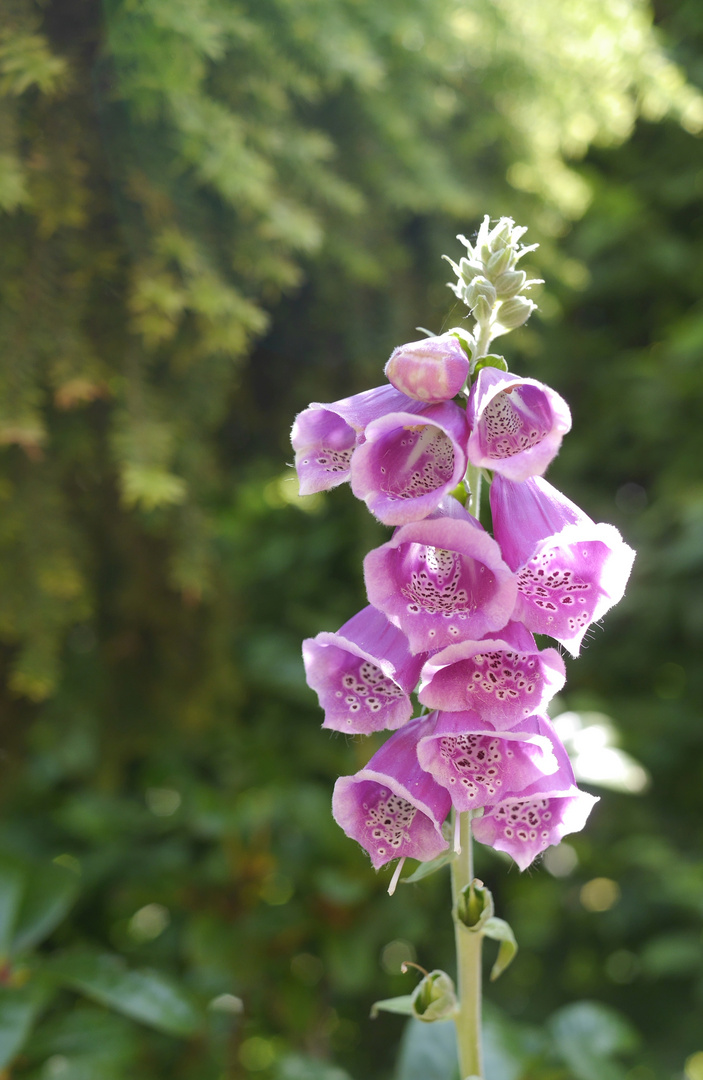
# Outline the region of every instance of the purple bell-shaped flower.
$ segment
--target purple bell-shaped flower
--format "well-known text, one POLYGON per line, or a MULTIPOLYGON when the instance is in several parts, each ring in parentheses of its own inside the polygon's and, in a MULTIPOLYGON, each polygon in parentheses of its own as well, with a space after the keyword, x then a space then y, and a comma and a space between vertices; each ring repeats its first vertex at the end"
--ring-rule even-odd
POLYGON ((556 772, 558 765, 550 739, 542 732, 542 719, 534 716, 522 721, 513 730, 497 732, 474 711, 432 713, 435 727, 418 742, 418 761, 450 794, 455 809, 460 812, 489 806, 540 781, 543 777, 556 772))
POLYGON ((429 518, 398 528, 389 542, 369 552, 363 564, 368 600, 407 635, 412 653, 432 651, 464 639, 481 637, 506 625, 512 614, 516 595, 516 583, 513 575, 502 559, 499 547, 478 522, 452 497, 442 503, 439 512, 429 518))
POLYGON ((556 649, 539 650, 531 633, 520 623, 511 621, 502 629, 481 640, 468 640, 448 646, 430 657, 422 668, 419 701, 430 708, 448 710, 474 709, 495 728, 501 730, 511 728, 525 717, 543 711, 547 704, 565 683, 565 665, 556 649))
POLYGON ((622 598, 635 555, 613 525, 595 523, 573 503, 543 479, 535 477, 517 484, 496 475, 491 486, 490 495, 494 532, 506 562, 517 574, 518 595, 513 618, 520 621, 532 632, 551 635, 576 656, 587 629, 622 598))
POLYGON ((395 858, 410 857, 424 862, 433 859, 449 846, 442 833, 442 825, 450 810, 451 800, 448 792, 420 767, 417 757, 417 741, 431 729, 432 721, 428 716, 412 721, 394 733, 373 756, 367 766, 354 775, 339 778, 335 785, 332 806, 334 818, 348 836, 358 841, 368 853, 375 869, 395 858))
POLYGON ((331 489, 349 480, 351 459, 356 447, 362 439, 366 425, 391 411, 419 411, 423 405, 405 396, 392 386, 384 385, 332 403, 314 403, 297 415, 292 429, 291 440, 295 455, 295 466, 298 474, 300 496, 331 489))
POLYGON ((447 333, 402 345, 394 350, 385 368, 385 375, 396 388, 410 397, 428 403, 437 403, 451 399, 463 389, 469 373, 469 360, 463 347, 455 334, 447 333))
POLYGON ((316 692, 325 714, 323 727, 348 733, 367 734, 386 728, 393 730, 403 725, 411 718, 412 706, 409 695, 416 685, 424 655, 411 655, 405 635, 382 614, 370 605, 347 621, 336 633, 323 632, 303 642, 303 655, 308 685, 316 692))
POLYGON ((480 370, 472 387, 468 407, 468 414, 472 430, 468 445, 468 457, 474 466, 490 469, 513 481, 522 481, 533 475, 542 475, 559 450, 563 435, 571 429, 571 415, 567 403, 551 388, 533 379, 519 377, 492 367, 486 367, 480 370))
POLYGON ((419 415, 408 410, 389 413, 369 424, 364 431, 364 442, 356 449, 351 466, 351 484, 353 493, 365 502, 372 513, 385 524, 400 525, 420 520, 430 514, 463 477, 467 466, 466 447, 469 431, 466 412, 450 400, 437 405, 423 406, 419 415))

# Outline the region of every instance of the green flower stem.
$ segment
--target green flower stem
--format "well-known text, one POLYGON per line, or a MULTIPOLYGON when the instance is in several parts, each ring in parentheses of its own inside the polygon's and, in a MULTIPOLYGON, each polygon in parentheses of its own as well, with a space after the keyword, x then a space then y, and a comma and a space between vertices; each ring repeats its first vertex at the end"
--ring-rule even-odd
POLYGON ((482 934, 471 930, 460 921, 457 914, 457 900, 461 890, 473 880, 473 861, 471 827, 471 811, 460 813, 460 833, 461 853, 452 863, 452 888, 457 964, 459 1008, 455 1019, 461 1080, 470 1077, 482 1078, 483 1074, 481 1024, 481 960, 482 934))
MULTIPOLYGON (((459 824, 461 853, 451 864, 453 908, 457 962, 457 984, 459 1004, 455 1019, 461 1080, 483 1077, 482 1031, 482 971, 481 956, 483 936, 481 932, 472 931, 459 920, 457 912, 457 900, 463 888, 469 885, 474 878, 471 824, 472 811, 460 813, 459 824)), ((481 469, 469 464, 465 479, 470 495, 467 509, 476 519, 480 519, 480 507, 482 474, 481 469)), ((491 339, 489 320, 476 325, 476 345, 473 355, 474 362, 487 354, 491 339)))
POLYGON ((474 351, 473 358, 474 362, 478 359, 488 354, 492 338, 492 329, 489 319, 482 323, 477 322, 476 329, 476 347, 474 351))
POLYGON ((466 483, 470 493, 470 498, 467 508, 472 515, 478 520, 480 516, 480 505, 481 493, 482 473, 481 469, 469 464, 466 474, 466 483))

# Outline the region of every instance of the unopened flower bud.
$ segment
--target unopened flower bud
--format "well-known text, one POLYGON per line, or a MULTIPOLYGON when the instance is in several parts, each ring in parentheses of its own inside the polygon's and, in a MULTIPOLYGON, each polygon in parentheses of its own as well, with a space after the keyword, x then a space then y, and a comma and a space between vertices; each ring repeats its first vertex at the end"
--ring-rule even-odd
POLYGON ((470 306, 474 317, 479 325, 488 322, 491 318, 493 311, 493 305, 483 296, 479 296, 476 302, 470 306))
POLYGON ((487 278, 481 275, 477 275, 467 287, 464 293, 466 304, 474 310, 480 299, 483 299, 491 309, 496 302, 497 296, 495 287, 487 278))
POLYGON ((506 300, 501 304, 498 315, 498 320, 501 326, 508 330, 514 329, 523 325, 537 306, 532 300, 522 296, 516 296, 511 299, 506 300))
POLYGON ((514 228, 514 221, 510 218, 504 217, 499 220, 497 225, 492 229, 488 235, 488 243, 490 250, 494 252, 502 250, 505 246, 509 246, 514 228))
POLYGON ((524 271, 514 270, 507 270, 495 278, 495 287, 498 298, 502 300, 515 296, 521 290, 525 283, 527 275, 524 271))
POLYGON ((505 272, 509 271, 514 257, 514 253, 510 247, 504 247, 503 249, 495 252, 488 261, 486 268, 487 274, 494 280, 505 272))
POLYGON ((459 262, 459 275, 466 284, 470 284, 477 272, 476 264, 472 264, 466 257, 462 257, 459 262))
POLYGON ((469 373, 469 360, 461 343, 454 334, 450 333, 405 344, 395 349, 386 365, 385 374, 394 387, 411 398, 433 404, 449 400, 462 390, 469 373))
POLYGON ((421 1021, 429 1022, 451 1018, 457 1011, 457 1000, 453 981, 446 972, 439 970, 434 970, 424 977, 416 988, 412 996, 412 1008, 414 1016, 421 1021))
POLYGON ((457 903, 457 916, 464 925, 475 932, 479 932, 487 920, 494 916, 494 904, 492 894, 478 879, 474 879, 470 884, 464 887, 459 896, 457 903))

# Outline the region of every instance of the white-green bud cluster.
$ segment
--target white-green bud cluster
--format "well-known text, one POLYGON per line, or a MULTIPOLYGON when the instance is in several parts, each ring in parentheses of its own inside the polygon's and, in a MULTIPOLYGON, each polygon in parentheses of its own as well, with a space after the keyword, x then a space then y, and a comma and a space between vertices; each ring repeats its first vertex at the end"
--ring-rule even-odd
POLYGON ((450 257, 444 256, 456 273, 458 281, 449 283, 450 288, 469 307, 477 323, 476 339, 482 338, 485 346, 496 337, 525 323, 536 306, 530 298, 521 294, 532 286, 542 283, 540 279, 528 279, 524 271, 516 269, 516 265, 523 255, 535 249, 538 245, 523 246, 519 243, 527 228, 516 226, 511 218, 502 217, 494 227, 490 228, 490 219, 486 215, 473 244, 462 235, 457 237, 466 248, 468 254, 462 257, 457 265, 450 257))

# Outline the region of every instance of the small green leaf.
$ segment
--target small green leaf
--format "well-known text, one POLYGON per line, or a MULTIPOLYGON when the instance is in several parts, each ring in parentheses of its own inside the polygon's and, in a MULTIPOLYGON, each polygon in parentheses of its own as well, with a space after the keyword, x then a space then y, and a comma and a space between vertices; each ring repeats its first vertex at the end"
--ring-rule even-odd
POLYGON ((21 988, 0 987, 0 1069, 10 1065, 15 1057, 22 1049, 31 1032, 34 1022, 48 995, 45 988, 33 982, 21 988))
POLYGON ((476 363, 473 374, 477 374, 482 369, 486 367, 496 368, 502 371, 508 371, 508 366, 506 360, 501 355, 494 355, 490 354, 480 358, 476 363))
POLYGON ((433 874, 446 865, 449 865, 456 857, 456 853, 451 849, 442 853, 434 859, 420 864, 410 876, 400 879, 400 884, 405 884, 414 883, 423 879, 433 874))
POLYGON ((455 327, 450 330, 449 333, 456 337, 460 342, 470 361, 473 355, 473 351, 475 347, 475 340, 472 334, 466 329, 459 327, 455 327))
POLYGON ((176 1036, 189 1036, 202 1026, 202 1015, 188 994, 176 984, 159 973, 151 970, 128 970, 120 958, 112 954, 99 954, 86 951, 77 951, 53 958, 46 964, 46 971, 57 981, 83 994, 92 1000, 109 1007, 147 1025, 176 1036))
POLYGON ((490 974, 491 981, 495 981, 511 963, 519 949, 512 929, 507 922, 499 918, 494 917, 487 920, 482 929, 485 936, 500 942, 498 955, 490 974))
POLYGON ((405 995, 383 1000, 374 1003, 371 1008, 370 1014, 371 1018, 376 1018, 379 1011, 383 1011, 411 1016, 413 1015, 413 995, 405 995))

